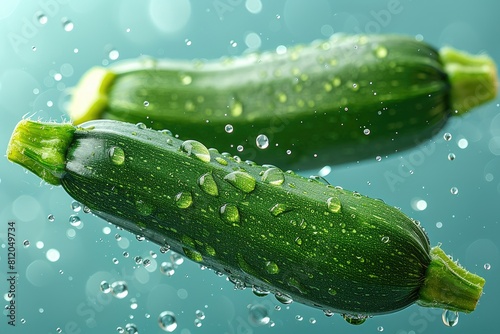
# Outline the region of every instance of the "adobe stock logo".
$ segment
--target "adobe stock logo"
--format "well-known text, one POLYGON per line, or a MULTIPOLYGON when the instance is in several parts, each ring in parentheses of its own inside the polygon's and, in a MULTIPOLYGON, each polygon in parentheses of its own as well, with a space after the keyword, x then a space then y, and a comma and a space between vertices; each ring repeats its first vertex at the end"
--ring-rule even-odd
POLYGON ((47 19, 48 21, 59 13, 61 6, 67 4, 67 0, 39 0, 37 4, 37 10, 29 17, 24 16, 21 20, 21 26, 19 31, 14 32, 12 31, 8 32, 7 37, 11 46, 16 53, 19 53, 22 48, 29 44, 30 41, 36 37, 47 19))

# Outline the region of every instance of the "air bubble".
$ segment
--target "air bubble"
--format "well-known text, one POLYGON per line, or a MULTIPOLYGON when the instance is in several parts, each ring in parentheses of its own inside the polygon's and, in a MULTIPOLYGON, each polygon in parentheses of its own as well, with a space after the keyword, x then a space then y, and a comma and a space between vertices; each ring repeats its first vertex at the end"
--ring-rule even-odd
POLYGON ((126 334, 139 334, 138 329, 136 325, 132 323, 128 323, 127 325, 126 323, 125 330, 126 334))
POLYGON ((102 281, 100 284, 100 289, 103 293, 107 293, 111 292, 111 288, 109 283, 106 281, 102 281))
POLYGON ((143 102, 144 107, 148 107, 150 104, 150 102, 146 100, 143 102))
POLYGON ((197 141, 193 140, 187 140, 183 142, 181 146, 181 150, 185 152, 189 155, 193 155, 194 156, 198 159, 204 162, 210 162, 210 153, 207 147, 206 147, 201 143, 197 141))
POLYGON ((196 318, 200 320, 204 320, 206 316, 205 316, 204 312, 200 310, 196 310, 195 313, 196 318))
POLYGON ((452 161, 455 160, 456 156, 454 155, 456 154, 450 153, 448 155, 448 160, 452 161))
POLYGON ((30 245, 30 241, 28 240, 24 240, 23 243, 24 248, 28 248, 30 245))
POLYGON ((490 270, 491 268, 491 267, 490 263, 485 263, 484 266, 485 271, 486 270, 490 270))
POLYGON ((39 23, 43 25, 45 25, 48 21, 48 19, 46 15, 42 13, 40 13, 37 18, 39 23))
POLYGON ((175 271, 175 269, 172 263, 168 262, 162 262, 160 266, 160 272, 166 276, 168 276, 169 277, 174 275, 175 271))
POLYGON ((55 216, 53 214, 49 214, 47 217, 47 220, 50 222, 54 222, 55 220, 55 216))
POLYGON ((269 145, 269 140, 267 136, 263 134, 259 134, 256 138, 256 144, 258 148, 262 149, 266 149, 269 145))
POLYGON ((238 144, 237 149, 238 152, 242 152, 244 149, 245 148, 241 145, 239 145, 238 144))

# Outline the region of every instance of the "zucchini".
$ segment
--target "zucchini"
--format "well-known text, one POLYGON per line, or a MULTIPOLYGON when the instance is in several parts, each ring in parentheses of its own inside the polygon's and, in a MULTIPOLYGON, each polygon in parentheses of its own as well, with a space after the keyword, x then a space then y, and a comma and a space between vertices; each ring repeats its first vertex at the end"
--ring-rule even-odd
POLYGON ((315 42, 311 45, 291 47, 286 54, 271 53, 249 54, 238 58, 209 61, 158 60, 146 57, 121 62, 108 68, 93 68, 83 76, 75 88, 67 111, 75 124, 94 119, 113 119, 134 123, 142 122, 155 129, 168 129, 184 139, 194 139, 219 149, 259 163, 270 163, 293 169, 312 168, 382 156, 414 146, 432 137, 443 127, 450 116, 463 114, 472 108, 494 98, 497 90, 497 74, 494 62, 486 55, 472 56, 447 47, 439 51, 425 43, 406 36, 392 35, 335 35, 329 40, 315 42))
POLYGON ((350 323, 361 323, 367 316, 393 312, 417 302, 421 305, 465 312, 473 311, 482 293, 484 279, 467 271, 451 260, 438 246, 431 248, 426 234, 419 223, 382 201, 327 184, 316 178, 306 178, 270 165, 261 166, 207 147, 195 140, 180 141, 167 131, 148 130, 145 125, 106 120, 91 121, 76 127, 68 123, 39 122, 25 119, 18 124, 13 133, 7 151, 7 158, 21 165, 53 185, 61 185, 69 195, 89 208, 96 215, 125 229, 182 254, 190 259, 227 275, 233 282, 262 291, 272 291, 281 302, 296 301, 331 312, 340 312, 350 323))

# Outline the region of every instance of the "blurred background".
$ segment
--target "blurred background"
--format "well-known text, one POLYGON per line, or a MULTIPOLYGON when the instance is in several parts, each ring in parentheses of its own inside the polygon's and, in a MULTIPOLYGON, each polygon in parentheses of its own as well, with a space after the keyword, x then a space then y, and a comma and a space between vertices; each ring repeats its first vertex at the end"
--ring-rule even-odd
MULTIPOLYGON (((16 222, 17 264, 16 327, 8 326, 6 315, 0 318, 0 333, 157 333, 172 331, 176 333, 389 333, 399 334, 496 332, 495 314, 500 307, 500 115, 499 98, 461 117, 452 119, 436 137, 411 150, 364 162, 324 168, 321 172, 330 183, 382 199, 423 223, 433 245, 441 243, 444 250, 468 269, 486 278, 485 290, 476 311, 471 314, 460 314, 457 325, 450 329, 443 324, 442 311, 414 306, 393 314, 375 317, 358 327, 347 324, 340 316, 326 317, 321 311, 298 304, 282 305, 272 296, 256 297, 249 288, 240 292, 227 280, 172 252, 162 253, 157 245, 139 240, 134 236, 84 212, 61 188, 41 184, 40 179, 7 161, 3 152, 0 164, 0 288, 3 304, 8 305, 7 226, 9 221, 16 222), (104 281, 113 286, 114 294, 106 292, 104 281), (452 134, 450 140, 444 140, 444 133, 452 134)), ((91 66, 110 65, 121 60, 146 55, 163 58, 191 59, 200 58, 210 59, 278 48, 327 38, 333 33, 401 33, 421 38, 437 47, 448 45, 473 53, 487 53, 500 64, 500 45, 498 41, 500 4, 490 1, 458 2, 454 1, 370 0, 349 1, 321 0, 310 1, 290 0, 133 0, 111 1, 89 0, 6 0, 0 2, 0 147, 4 153, 14 125, 24 116, 45 120, 66 121, 65 107, 69 98, 69 90, 91 66)), ((298 171, 304 175, 319 174, 319 170, 298 171)))

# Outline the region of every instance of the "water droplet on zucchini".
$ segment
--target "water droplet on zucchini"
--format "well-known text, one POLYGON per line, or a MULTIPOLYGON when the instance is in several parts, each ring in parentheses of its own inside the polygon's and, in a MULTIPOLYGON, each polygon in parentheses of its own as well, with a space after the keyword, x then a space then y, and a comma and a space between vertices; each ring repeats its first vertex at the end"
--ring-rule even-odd
POLYGON ((285 179, 284 174, 279 168, 273 167, 266 170, 261 177, 261 179, 263 182, 278 186, 283 184, 285 179))
POLYGON ((293 210, 293 207, 290 207, 289 205, 281 203, 278 203, 271 207, 270 211, 273 216, 277 216, 283 213, 293 210))
POLYGON ((176 204, 179 208, 183 209, 187 208, 191 206, 193 202, 191 193, 189 192, 179 192, 175 197, 176 204))
POLYGON ((144 123, 140 122, 136 124, 136 127, 139 129, 143 130, 147 128, 147 127, 144 123))
POLYGON ((184 247, 183 250, 184 254, 190 259, 196 262, 202 262, 203 260, 202 254, 198 252, 198 251, 187 248, 184 247))
POLYGON ((215 159, 220 165, 227 166, 228 164, 228 162, 224 159, 220 157, 215 157, 215 159))
POLYGON ((177 327, 177 323, 176 318, 174 313, 169 311, 165 311, 161 313, 160 314, 158 320, 159 327, 164 331, 167 332, 174 332, 177 327))
POLYGON ((235 226, 239 225, 240 221, 240 216, 238 208, 234 205, 230 204, 223 204, 225 205, 221 206, 219 211, 221 218, 222 219, 226 222, 230 224, 235 226))
POLYGON ((264 297, 268 295, 269 293, 269 291, 263 288, 254 285, 252 288, 252 292, 255 293, 253 294, 259 297, 264 297))
POLYGON ((205 146, 201 143, 197 141, 193 140, 187 140, 183 142, 181 146, 181 150, 185 152, 189 155, 192 155, 204 162, 210 162, 210 153, 207 147, 205 146))
POLYGON ((279 273, 279 268, 277 264, 271 261, 267 261, 265 264, 265 268, 267 272, 268 273, 274 275, 279 273))
POLYGON ((108 155, 112 164, 117 165, 121 165, 124 163, 125 159, 125 154, 122 148, 114 146, 108 150, 108 155))
POLYGON ((293 301, 292 297, 288 295, 283 293, 278 292, 276 293, 275 294, 275 298, 281 303, 287 305, 292 303, 293 301))
POLYGON ((255 189, 256 181, 254 177, 249 174, 245 172, 239 171, 235 171, 225 176, 224 179, 225 180, 235 187, 242 191, 246 193, 250 193, 251 192, 255 189))
POLYGON ((219 194, 217 185, 211 173, 206 173, 201 176, 198 180, 198 184, 203 191, 208 194, 214 196, 218 196, 219 194))
POLYGON ((364 323, 366 321, 367 317, 368 316, 363 315, 359 315, 343 314, 342 316, 349 324, 356 325, 360 325, 364 323))
POLYGON ((336 196, 332 196, 334 197, 329 197, 327 200, 327 207, 329 211, 335 213, 339 213, 341 210, 341 203, 338 197, 336 196))

